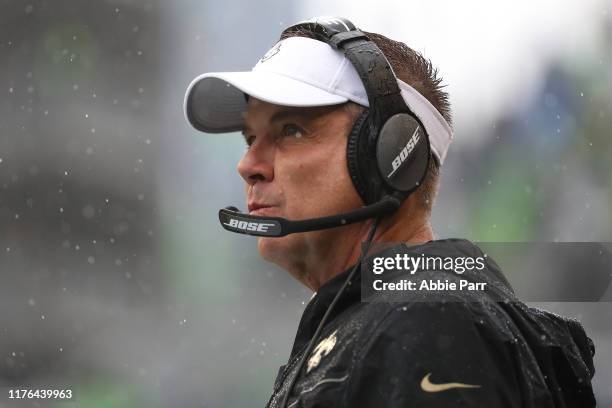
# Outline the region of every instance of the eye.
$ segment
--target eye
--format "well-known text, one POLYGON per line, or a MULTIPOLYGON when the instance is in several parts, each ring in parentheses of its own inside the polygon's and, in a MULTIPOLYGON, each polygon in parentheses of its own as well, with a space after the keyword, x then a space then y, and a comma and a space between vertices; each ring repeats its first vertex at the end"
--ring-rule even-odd
POLYGON ((247 136, 245 137, 245 141, 247 145, 247 147, 250 147, 253 143, 255 140, 255 136, 253 135, 249 136, 247 136))
POLYGON ((283 137, 292 137, 301 138, 303 135, 303 131, 299 126, 292 124, 287 124, 283 126, 281 133, 282 138, 283 137))

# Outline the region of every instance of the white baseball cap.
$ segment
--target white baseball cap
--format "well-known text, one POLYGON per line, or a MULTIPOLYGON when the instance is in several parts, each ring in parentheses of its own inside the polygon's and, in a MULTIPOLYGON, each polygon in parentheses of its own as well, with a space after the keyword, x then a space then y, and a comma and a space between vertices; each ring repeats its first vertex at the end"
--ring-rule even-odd
MULTIPOLYGON (((202 74, 194 79, 189 86, 185 95, 184 108, 187 120, 198 130, 209 133, 222 133, 240 131, 244 126, 244 114, 247 109, 246 94, 266 102, 284 106, 307 107, 334 105, 351 101, 365 107, 369 106, 366 90, 355 68, 342 52, 321 41, 303 37, 290 37, 275 44, 259 61, 250 72, 215 72, 202 74)), ((453 136, 452 129, 435 107, 414 88, 398 79, 398 83, 403 98, 408 107, 422 122, 429 136, 432 151, 438 162, 442 165, 453 136)))

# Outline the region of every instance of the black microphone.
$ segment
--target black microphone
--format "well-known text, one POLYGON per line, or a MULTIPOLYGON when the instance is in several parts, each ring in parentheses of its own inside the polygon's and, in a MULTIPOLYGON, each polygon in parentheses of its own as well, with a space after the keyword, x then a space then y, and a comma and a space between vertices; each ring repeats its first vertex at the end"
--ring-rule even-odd
POLYGON ((219 210, 219 219, 222 227, 229 231, 248 235, 274 237, 281 237, 292 233, 305 232, 333 228, 365 220, 371 218, 375 218, 395 212, 401 205, 402 200, 394 195, 387 195, 376 203, 345 213, 317 218, 301 220, 290 220, 280 217, 269 217, 245 214, 240 212, 236 207, 230 206, 219 210))

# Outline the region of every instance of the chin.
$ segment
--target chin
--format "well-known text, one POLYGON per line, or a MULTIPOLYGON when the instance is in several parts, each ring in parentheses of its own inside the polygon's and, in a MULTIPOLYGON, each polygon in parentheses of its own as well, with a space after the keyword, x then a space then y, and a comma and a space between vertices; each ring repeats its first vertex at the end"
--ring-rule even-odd
POLYGON ((271 238, 267 237, 260 237, 258 240, 258 251, 261 257, 265 260, 276 264, 282 268, 287 266, 290 262, 290 259, 295 257, 295 255, 298 251, 299 246, 299 241, 298 239, 300 234, 295 235, 289 235, 282 237, 271 238))

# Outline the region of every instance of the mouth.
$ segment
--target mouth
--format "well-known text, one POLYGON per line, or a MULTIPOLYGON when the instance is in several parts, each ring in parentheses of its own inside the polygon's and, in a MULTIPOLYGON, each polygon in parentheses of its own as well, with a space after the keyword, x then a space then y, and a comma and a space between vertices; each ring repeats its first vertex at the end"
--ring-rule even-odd
POLYGON ((278 213, 278 208, 277 206, 260 203, 253 202, 248 204, 249 215, 272 216, 278 213))

